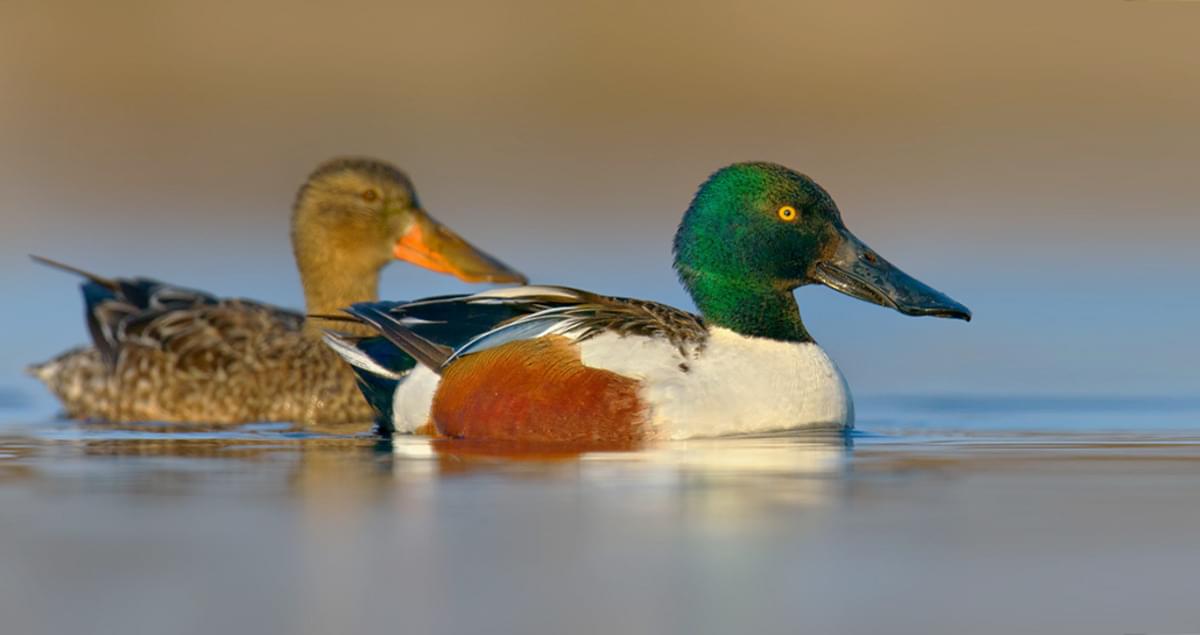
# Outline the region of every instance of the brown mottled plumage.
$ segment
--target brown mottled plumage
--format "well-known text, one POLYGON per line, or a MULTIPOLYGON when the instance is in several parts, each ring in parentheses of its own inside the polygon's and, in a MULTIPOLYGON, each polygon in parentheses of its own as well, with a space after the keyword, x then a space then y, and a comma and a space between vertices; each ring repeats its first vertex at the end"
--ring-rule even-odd
MULTIPOLYGON (((58 396, 70 417, 118 422, 143 421, 233 423, 260 421, 293 421, 310 425, 370 421, 374 412, 358 392, 354 375, 320 339, 323 327, 354 331, 357 326, 306 318, 300 313, 247 300, 221 298, 143 278, 108 279, 44 259, 38 260, 88 277, 83 287, 93 345, 68 351, 29 370, 58 396)), ((349 304, 376 300, 379 271, 394 257, 470 281, 523 282, 524 277, 469 244, 423 212, 408 177, 389 164, 368 159, 337 159, 321 165, 300 189, 292 215, 292 241, 309 314, 332 314, 349 304)))
MULTIPOLYGON (((212 346, 181 353, 163 349, 153 343, 125 342, 115 366, 108 365, 97 348, 81 346, 35 368, 34 374, 46 382, 62 402, 68 417, 118 422, 141 421, 179 421, 223 424, 256 421, 292 421, 309 425, 370 421, 374 414, 357 390, 354 376, 320 340, 305 335, 299 325, 276 320, 259 331, 246 331, 244 339, 229 333, 231 342, 219 336, 210 339, 212 346)), ((206 313, 223 313, 242 316, 218 305, 206 313)))

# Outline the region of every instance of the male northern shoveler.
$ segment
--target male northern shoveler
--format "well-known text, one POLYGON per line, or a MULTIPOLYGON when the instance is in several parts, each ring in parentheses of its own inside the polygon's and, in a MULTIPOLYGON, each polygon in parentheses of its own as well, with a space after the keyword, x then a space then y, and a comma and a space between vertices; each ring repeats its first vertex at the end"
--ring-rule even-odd
POLYGON ((893 267, 848 231, 832 198, 810 178, 773 163, 741 163, 718 170, 698 190, 679 227, 674 241, 675 268, 702 316, 652 302, 603 296, 562 287, 522 287, 406 303, 364 303, 347 310, 356 320, 374 327, 382 337, 329 336, 327 340, 357 369, 370 400, 390 415, 396 432, 426 431, 449 437, 536 442, 626 443, 649 438, 677 438, 819 426, 851 427, 854 413, 848 388, 838 369, 805 329, 792 291, 803 284, 821 283, 848 295, 909 314, 970 320, 969 309, 893 267), (397 349, 408 353, 423 365, 406 378, 407 366, 395 364, 397 349))
MULTIPOLYGON (((39 258, 43 262, 86 276, 82 287, 93 346, 77 348, 29 369, 60 398, 69 416, 118 422, 147 421, 234 423, 257 421, 291 421, 312 424, 370 421, 374 412, 358 392, 353 372, 319 339, 326 322, 293 311, 243 299, 226 299, 144 278, 108 279, 39 258)), ((300 189, 292 212, 291 235, 309 314, 333 313, 349 304, 376 300, 379 272, 393 257, 472 282, 525 282, 524 276, 477 249, 423 211, 409 177, 388 163, 364 158, 342 158, 321 164, 300 189)))

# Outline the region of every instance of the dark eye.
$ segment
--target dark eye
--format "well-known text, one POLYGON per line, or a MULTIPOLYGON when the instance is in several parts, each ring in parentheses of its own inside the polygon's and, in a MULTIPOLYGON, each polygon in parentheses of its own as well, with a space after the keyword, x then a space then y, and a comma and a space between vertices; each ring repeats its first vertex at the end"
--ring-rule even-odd
POLYGON ((367 202, 374 202, 379 198, 379 194, 376 190, 372 189, 366 189, 361 194, 362 199, 367 202))
POLYGON ((786 205, 781 207, 777 210, 777 214, 781 221, 792 222, 796 220, 798 216, 798 211, 792 206, 786 205))

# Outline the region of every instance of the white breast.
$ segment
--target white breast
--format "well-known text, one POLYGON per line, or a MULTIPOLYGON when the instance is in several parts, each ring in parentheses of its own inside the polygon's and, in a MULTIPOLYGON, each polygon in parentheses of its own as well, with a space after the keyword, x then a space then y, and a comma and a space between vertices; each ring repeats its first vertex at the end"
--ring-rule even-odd
POLYGON ((642 399, 650 409, 649 418, 654 437, 674 439, 814 427, 852 427, 853 408, 848 385, 832 360, 815 343, 793 343, 743 336, 723 328, 713 328, 705 347, 697 354, 685 355, 665 340, 610 334, 601 335, 581 343, 583 364, 606 369, 642 382, 642 399))

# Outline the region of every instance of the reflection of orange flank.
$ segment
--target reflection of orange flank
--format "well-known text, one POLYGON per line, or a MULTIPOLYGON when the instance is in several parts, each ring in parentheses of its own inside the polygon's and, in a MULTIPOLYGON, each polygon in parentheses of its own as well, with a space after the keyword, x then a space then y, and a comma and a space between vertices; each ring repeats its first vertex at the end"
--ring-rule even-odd
POLYGON ((430 420, 438 433, 452 437, 510 441, 628 445, 642 439, 645 408, 638 395, 639 381, 606 370, 588 367, 581 362, 578 346, 568 338, 551 336, 532 340, 517 341, 457 359, 444 369, 433 403, 430 420))

